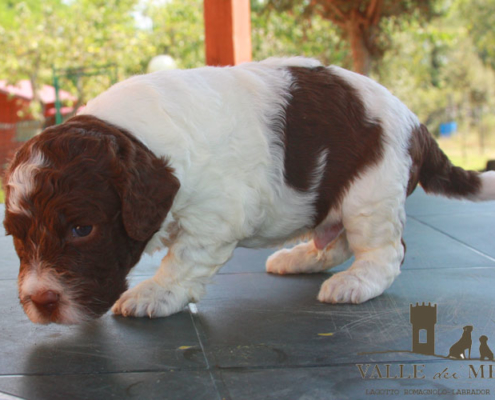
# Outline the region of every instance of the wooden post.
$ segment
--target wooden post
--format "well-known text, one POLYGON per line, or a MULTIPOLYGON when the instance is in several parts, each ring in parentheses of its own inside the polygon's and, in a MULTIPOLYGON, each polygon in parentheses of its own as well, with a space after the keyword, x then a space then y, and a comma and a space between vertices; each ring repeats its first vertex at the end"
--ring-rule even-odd
POLYGON ((244 62, 251 61, 251 35, 250 12, 250 0, 204 0, 205 39, 206 49, 206 61, 207 65, 219 66, 234 65, 244 62))

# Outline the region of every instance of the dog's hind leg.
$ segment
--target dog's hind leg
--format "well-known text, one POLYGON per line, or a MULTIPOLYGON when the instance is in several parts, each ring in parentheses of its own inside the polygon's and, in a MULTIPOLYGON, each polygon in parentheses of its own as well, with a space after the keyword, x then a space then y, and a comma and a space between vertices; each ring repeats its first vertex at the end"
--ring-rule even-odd
POLYGON ((361 303, 379 295, 390 286, 400 272, 400 268, 404 255, 404 250, 401 240, 401 233, 400 228, 389 220, 373 214, 355 217, 347 233, 350 247, 355 255, 355 261, 348 270, 337 273, 323 283, 318 298, 321 302, 338 303, 361 303))
POLYGON ((402 243, 402 236, 405 219, 404 205, 406 196, 404 185, 399 177, 394 176, 395 172, 392 168, 382 165, 363 176, 354 184, 344 200, 342 206, 343 223, 351 251, 355 254, 355 260, 348 270, 337 273, 323 283, 317 300, 330 303, 362 303, 383 293, 400 273, 400 266, 404 257, 404 247, 402 243))
POLYGON ((353 254, 350 250, 345 231, 341 231, 338 235, 324 250, 319 250, 316 246, 314 240, 300 244, 290 249, 282 249, 273 254, 267 259, 266 266, 267 272, 277 274, 317 273, 336 266, 346 261, 353 254))

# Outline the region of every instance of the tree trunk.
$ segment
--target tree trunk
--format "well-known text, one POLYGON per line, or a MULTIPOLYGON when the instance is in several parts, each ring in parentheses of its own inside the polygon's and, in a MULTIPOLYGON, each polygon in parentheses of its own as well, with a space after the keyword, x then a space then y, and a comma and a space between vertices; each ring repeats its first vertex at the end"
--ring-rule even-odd
POLYGON ((353 70, 363 75, 369 76, 371 68, 371 55, 369 49, 367 48, 364 29, 360 22, 354 19, 351 19, 346 22, 346 29, 349 39, 351 47, 353 63, 353 70))

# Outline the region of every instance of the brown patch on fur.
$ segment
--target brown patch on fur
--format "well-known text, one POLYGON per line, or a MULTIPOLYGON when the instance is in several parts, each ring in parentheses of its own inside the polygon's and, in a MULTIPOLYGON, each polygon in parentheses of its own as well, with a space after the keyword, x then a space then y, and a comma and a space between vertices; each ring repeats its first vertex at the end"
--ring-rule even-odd
POLYGON ((9 168, 6 179, 6 213, 4 224, 6 231, 14 236, 14 244, 21 261, 19 280, 20 284, 35 263, 49 269, 71 293, 71 297, 92 317, 104 314, 127 288, 126 275, 138 261, 147 242, 159 228, 170 208, 174 197, 179 187, 179 183, 166 161, 153 155, 144 145, 127 132, 91 116, 78 116, 63 124, 46 130, 23 145, 9 168), (33 152, 41 152, 48 163, 38 170, 33 178, 35 186, 32 192, 22 200, 21 205, 30 211, 30 215, 13 213, 9 209, 9 193, 8 177, 20 164, 28 161, 33 152), (87 238, 73 238, 72 228, 77 225, 92 225, 94 230, 87 238))
POLYGON ((424 125, 421 125, 412 132, 410 141, 409 152, 413 162, 411 168, 407 191, 407 195, 410 195, 414 190, 419 182, 423 188, 427 193, 431 193, 440 194, 449 197, 464 198, 478 193, 481 187, 481 181, 477 172, 473 171, 467 171, 459 167, 454 166, 440 148, 435 140, 424 125))
POLYGON ((314 181, 319 157, 323 152, 327 152, 326 164, 318 190, 318 195, 315 205, 314 227, 321 223, 332 208, 338 204, 354 179, 369 166, 381 161, 383 151, 382 136, 382 128, 379 121, 372 121, 367 118, 364 105, 355 89, 339 77, 331 73, 330 69, 322 67, 311 68, 297 67, 288 68, 294 79, 291 89, 291 99, 286 110, 286 125, 284 133, 285 157, 285 179, 288 184, 299 191, 308 191, 314 181))

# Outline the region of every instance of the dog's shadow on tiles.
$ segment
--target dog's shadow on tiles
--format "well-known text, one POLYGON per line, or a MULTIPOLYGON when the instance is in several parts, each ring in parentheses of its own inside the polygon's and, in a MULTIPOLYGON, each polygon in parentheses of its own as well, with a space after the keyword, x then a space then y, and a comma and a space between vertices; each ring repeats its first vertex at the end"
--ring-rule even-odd
POLYGON ((109 387, 124 391, 136 381, 128 371, 175 371, 185 368, 204 368, 204 356, 201 351, 189 314, 185 312, 167 318, 152 320, 144 318, 132 318, 114 317, 108 313, 99 319, 83 325, 72 327, 61 327, 36 340, 24 352, 23 368, 19 395, 24 398, 35 399, 53 398, 53 386, 60 384, 60 398, 77 398, 85 388, 80 386, 80 382, 92 382, 87 389, 97 391, 100 384, 103 391, 109 387), (177 332, 183 333, 186 338, 180 337, 177 332), (183 331, 186 326, 190 335, 183 331), (59 376, 68 376, 67 381, 59 376))
POLYGON ((23 398, 32 399, 52 400, 56 389, 59 398, 80 398, 86 391, 105 392, 109 387, 113 390, 126 390, 130 387, 128 374, 108 373, 104 372, 123 372, 118 362, 116 349, 104 349, 106 343, 112 339, 103 332, 102 328, 96 321, 83 327, 75 334, 58 333, 49 336, 53 340, 48 340, 44 343, 35 343, 31 348, 25 362, 24 373, 17 394, 23 398))
POLYGON ((33 343, 25 352, 26 356, 23 372, 27 374, 85 374, 111 372, 119 372, 131 370, 149 370, 176 369, 188 366, 201 366, 204 361, 202 356, 186 359, 178 349, 182 346, 189 349, 199 347, 195 331, 188 313, 184 312, 167 318, 151 320, 146 318, 132 318, 114 317, 108 313, 99 319, 83 325, 68 328, 63 327, 54 334, 49 334, 33 343), (177 332, 183 333, 179 339, 177 332))
POLYGON ((110 339, 101 325, 100 321, 97 320, 77 327, 62 327, 54 333, 49 334, 33 342, 31 348, 26 349, 27 356, 23 371, 28 374, 48 374, 71 373, 76 374, 80 373, 90 365, 95 366, 100 363, 102 367, 107 363, 106 352, 103 347, 110 339), (95 359, 99 360, 96 364, 95 359))
MULTIPOLYGON (((105 349, 106 345, 112 339, 107 334, 99 321, 94 321, 77 327, 70 327, 48 335, 43 339, 38 339, 30 348, 26 349, 26 358, 24 364, 22 382, 18 392, 23 398, 44 399, 53 398, 53 393, 50 387, 58 383, 62 386, 60 396, 70 398, 70 393, 63 393, 63 391, 74 390, 74 397, 76 397, 76 391, 84 390, 84 388, 74 386, 71 388, 59 377, 63 375, 71 376, 72 380, 76 375, 97 374, 114 369, 116 364, 114 357, 115 349, 105 349), (51 377, 57 377, 53 382, 51 377)), ((122 385, 121 378, 110 373, 104 384, 116 387, 122 385)))

